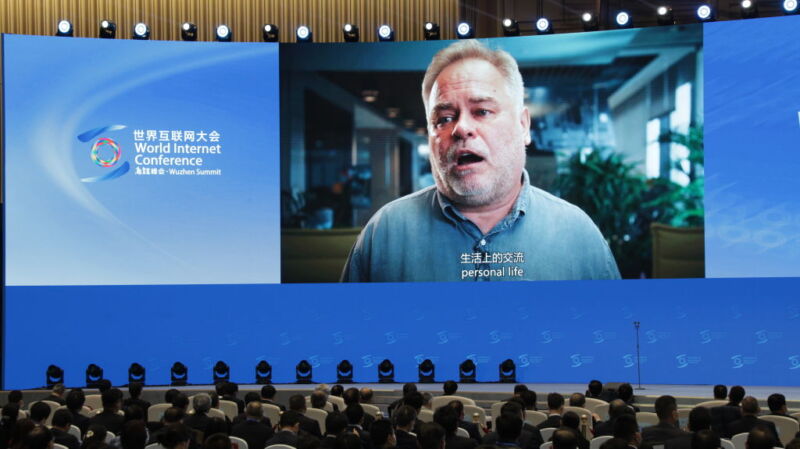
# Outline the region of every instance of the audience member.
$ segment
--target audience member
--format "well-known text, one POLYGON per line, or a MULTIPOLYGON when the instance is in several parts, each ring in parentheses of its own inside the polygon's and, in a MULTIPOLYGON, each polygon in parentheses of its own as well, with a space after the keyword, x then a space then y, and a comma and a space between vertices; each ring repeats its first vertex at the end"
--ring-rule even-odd
POLYGON ((98 424, 91 424, 87 431, 81 447, 83 449, 103 449, 108 446, 105 442, 107 433, 105 426, 98 424))
POLYGON ((721 442, 719 437, 716 433, 709 429, 703 429, 705 430, 700 430, 694 433, 691 438, 690 449, 719 449, 721 446, 721 442))
POLYGON ((18 406, 18 410, 22 410, 24 408, 24 404, 22 392, 19 390, 13 390, 8 393, 7 399, 9 404, 14 404, 18 406))
POLYGON ((233 402, 237 404, 238 415, 244 413, 245 404, 243 400, 237 397, 238 388, 238 384, 231 382, 224 382, 222 388, 223 393, 221 396, 221 400, 225 400, 233 402))
POLYGON ((445 430, 438 423, 423 423, 419 429, 418 438, 420 449, 445 449, 445 430))
MULTIPOLYGON (((750 430, 745 445, 746 449, 771 449, 775 447, 780 447, 780 441, 777 439, 776 434, 766 427, 761 426, 757 426, 750 430)), ((744 407, 746 398, 743 399, 742 406, 744 407)), ((748 413, 743 410, 743 414, 748 413)))
MULTIPOLYGON (((795 437, 786 445, 786 449, 800 449, 800 435, 795 435, 795 437)), ((800 432, 797 433, 800 434, 800 432)))
POLYGON ((55 383, 52 388, 50 395, 44 398, 44 400, 52 401, 57 403, 60 405, 65 405, 66 403, 64 396, 65 388, 63 383, 55 383))
POLYGON ((688 428, 691 433, 665 441, 665 449, 691 449, 694 439, 698 432, 711 429, 711 417, 709 409, 702 407, 696 407, 690 411, 689 417, 688 428))
MULTIPOLYGON (((520 400, 517 398, 512 398, 503 405, 500 411, 501 416, 507 416, 519 419, 521 423, 521 427, 520 434, 515 444, 522 449, 538 449, 543 442, 540 430, 536 427, 524 422, 525 416, 525 412, 520 400)), ((483 444, 496 444, 499 437, 496 430, 485 435, 483 439, 483 444)))
POLYGON ((729 406, 733 406, 738 407, 745 396, 745 389, 741 386, 732 386, 729 393, 729 406))
POLYGON ((443 387, 443 395, 448 396, 453 395, 457 392, 458 388, 458 383, 452 380, 448 380, 444 382, 443 387))
POLYGON ((406 396, 413 392, 417 392, 417 386, 413 383, 406 383, 403 387, 403 397, 399 399, 394 401, 388 406, 388 410, 389 416, 393 416, 393 413, 396 408, 404 404, 404 400, 406 396))
POLYGON ((386 419, 379 419, 374 422, 370 430, 371 440, 373 449, 390 449, 396 447, 396 438, 390 421, 386 419))
POLYGON ((658 417, 659 421, 656 425, 645 427, 642 431, 642 441, 649 443, 663 443, 670 439, 688 435, 687 433, 679 428, 678 421, 677 402, 673 396, 663 395, 656 399, 655 404, 655 411, 658 417))
POLYGON ((330 392, 332 396, 342 397, 344 390, 343 386, 339 384, 337 384, 332 387, 331 388, 331 392, 330 392))
POLYGON ((228 435, 224 433, 214 433, 207 437, 206 438, 203 445, 203 449, 232 449, 231 441, 228 435))
POLYGON ((66 409, 59 409, 54 412, 51 424, 52 428, 54 443, 63 445, 70 449, 79 449, 80 447, 79 439, 69 433, 72 423, 72 414, 66 409))
POLYGON ((348 421, 346 416, 342 412, 334 411, 336 412, 329 413, 325 422, 326 432, 324 437, 321 442, 320 447, 324 449, 334 449, 337 436, 345 430, 348 426, 348 421))
POLYGON ((171 403, 172 407, 178 408, 182 410, 184 414, 188 412, 189 406, 189 400, 186 394, 180 392, 174 395, 171 403))
POLYGON ((642 437, 635 416, 626 414, 617 418, 614 424, 613 435, 615 439, 618 438, 626 442, 629 447, 638 448, 642 441, 642 437))
POLYGON ((183 421, 187 426, 204 434, 207 434, 207 427, 210 420, 208 413, 211 408, 211 397, 206 393, 197 393, 192 400, 192 406, 194 413, 185 417, 183 421))
POLYGON ((523 400, 525 410, 537 411, 537 395, 535 391, 526 389, 526 390, 520 392, 517 396, 523 400))
POLYGON ((275 434, 268 418, 263 417, 263 411, 261 402, 257 400, 248 403, 246 407, 246 419, 232 427, 231 435, 241 438, 247 442, 248 448, 265 448, 267 443, 275 434))
POLYGON ((589 449, 590 444, 581 431, 581 419, 576 412, 569 411, 564 413, 561 421, 562 425, 558 430, 566 430, 572 432, 580 449, 589 449))
POLYGON ((728 390, 726 386, 721 384, 718 384, 713 387, 713 396, 715 400, 726 400, 727 398, 728 390))
POLYGON ((37 425, 44 425, 51 412, 50 406, 45 403, 41 401, 37 401, 31 405, 29 411, 30 419, 37 425))
POLYGON ((779 393, 774 393, 768 397, 767 401, 770 411, 770 415, 781 416, 796 419, 788 414, 786 399, 784 395, 779 393))
POLYGON ((306 410, 306 404, 304 396, 297 394, 290 397, 289 402, 289 409, 295 412, 299 415, 300 429, 312 435, 317 438, 322 438, 322 436, 319 424, 316 420, 306 417, 304 414, 306 410))
MULTIPOLYGON (((457 433, 459 418, 456 411, 453 407, 439 407, 434 414, 434 422, 442 426, 445 430, 445 446, 449 449, 473 449, 477 446, 477 442, 469 438, 458 436, 457 433)), ((520 429, 521 431, 521 422, 520 429)))
POLYGON ((90 419, 82 414, 82 410, 85 402, 85 393, 80 389, 73 389, 66 395, 66 406, 72 416, 72 424, 76 426, 80 429, 82 435, 85 435, 88 430, 90 419))
POLYGON ((368 448, 363 446, 363 440, 357 435, 351 432, 342 432, 337 438, 335 445, 335 449, 366 449, 368 448))
POLYGON ((270 446, 276 444, 283 444, 295 447, 297 444, 298 434, 300 430, 300 422, 301 414, 293 410, 289 410, 281 414, 278 426, 278 430, 271 439, 267 441, 266 446, 270 446))
POLYGON ((184 418, 185 414, 181 409, 174 407, 170 407, 163 413, 161 421, 161 427, 151 434, 149 444, 157 442, 161 434, 166 431, 166 428, 174 424, 180 424, 184 418))
POLYGON ((771 434, 774 439, 778 440, 778 435, 775 423, 757 418, 760 411, 757 399, 751 396, 747 396, 741 401, 742 417, 738 420, 731 423, 728 427, 728 435, 732 436, 741 433, 747 433, 757 427, 766 428, 771 434))
POLYGON ((13 403, 8 403, 2 407, 2 413, 0 416, 0 449, 8 449, 8 444, 19 416, 19 407, 13 403))
POLYGON ((141 408, 145 415, 146 416, 148 410, 151 404, 147 401, 141 399, 141 395, 143 388, 143 384, 140 382, 131 382, 128 387, 129 398, 124 400, 123 405, 126 408, 133 406, 137 406, 141 408))
POLYGON ((635 406, 635 398, 633 388, 630 383, 622 383, 617 389, 617 394, 618 398, 625 402, 625 404, 631 408, 635 413, 640 411, 639 407, 635 406))
POLYGON ((230 431, 230 423, 227 418, 214 417, 209 419, 206 429, 205 435, 211 435, 219 433, 223 433, 226 435, 228 435, 230 431))
MULTIPOLYGON (((343 399, 345 403, 346 407, 348 407, 352 404, 360 404, 361 398, 360 391, 356 388, 349 388, 343 392, 343 399)), ((369 431, 370 427, 374 420, 374 417, 368 414, 365 414, 363 420, 362 426, 365 430, 369 431)))
MULTIPOLYGON (((361 439, 364 448, 370 448, 372 444, 370 432, 363 427, 365 415, 363 408, 358 402, 348 404, 344 412, 348 422, 348 430, 357 433, 361 439)), ((345 391, 345 396, 347 395, 347 391, 345 391)))
POLYGON ((551 393, 547 395, 548 411, 548 418, 536 427, 541 430, 541 429, 554 427, 557 428, 561 426, 561 416, 563 412, 564 402, 565 404, 564 397, 558 393, 551 393))
MULTIPOLYGON (((144 420, 133 420, 127 422, 123 425, 119 440, 121 449, 144 449, 147 443, 148 435, 146 425, 144 420)), ((139 408, 137 405, 133 407, 139 408)))
POLYGON ((595 436, 609 436, 613 435, 613 429, 614 421, 620 416, 627 414, 631 414, 636 413, 621 399, 614 399, 609 405, 609 419, 603 422, 599 422, 595 427, 595 436))
POLYGON ((118 413, 122 404, 123 395, 120 389, 112 388, 102 393, 101 398, 103 407, 102 411, 90 419, 90 424, 98 424, 104 426, 107 431, 117 434, 120 432, 124 423, 124 417, 118 413))
POLYGON ((104 393, 112 388, 112 384, 110 380, 108 379, 102 379, 97 382, 97 388, 100 394, 104 393))
POLYGON ((496 428, 497 440, 495 444, 498 446, 514 448, 520 448, 519 443, 522 430, 522 422, 520 418, 511 414, 507 413, 499 416, 496 421, 496 428))
POLYGON ((310 401, 311 407, 316 409, 325 410, 329 412, 333 412, 333 409, 328 410, 328 405, 327 396, 324 392, 320 391, 313 391, 310 396, 310 401))
POLYGON ((405 405, 401 405, 395 412, 393 416, 396 428, 395 432, 397 447, 399 449, 418 449, 418 442, 417 435, 413 432, 417 419, 417 413, 412 407, 405 405))
POLYGON ((458 427, 464 429, 468 433, 470 438, 474 440, 479 445, 481 441, 478 425, 465 419, 464 406, 462 402, 457 400, 454 400, 448 403, 448 406, 454 409, 458 418, 458 427))
POLYGON ((368 387, 363 387, 360 389, 360 393, 361 403, 365 403, 370 404, 372 401, 374 394, 374 390, 368 387))
POLYGON ((271 405, 278 406, 282 412, 286 410, 285 405, 275 402, 275 398, 277 391, 273 385, 264 385, 261 390, 261 402, 267 404, 271 405))
POLYGON ((553 433, 552 439, 553 445, 553 449, 577 449, 579 446, 579 442, 574 432, 573 432, 568 429, 560 428, 553 433))
POLYGON ((37 425, 28 434, 24 445, 26 449, 52 449, 53 441, 53 435, 50 429, 43 425, 37 425))
POLYGON ((192 433, 189 427, 181 423, 174 423, 165 427, 158 437, 158 443, 166 449, 188 449, 192 438, 192 433))
POLYGON ((172 405, 174 397, 178 394, 180 394, 180 390, 179 390, 175 388, 171 388, 166 391, 164 395, 164 403, 168 403, 172 405))

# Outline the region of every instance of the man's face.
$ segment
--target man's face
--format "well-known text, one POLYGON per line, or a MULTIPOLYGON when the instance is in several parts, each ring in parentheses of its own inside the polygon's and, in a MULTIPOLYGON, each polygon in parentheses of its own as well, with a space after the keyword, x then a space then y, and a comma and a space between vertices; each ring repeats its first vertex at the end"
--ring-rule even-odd
POLYGON ((528 109, 519 107, 519 99, 512 98, 508 83, 497 69, 487 61, 479 59, 465 59, 449 65, 440 73, 432 87, 427 109, 431 165, 438 189, 450 199, 459 204, 470 206, 487 206, 518 190, 525 161, 525 147, 530 141, 529 127, 530 121, 528 109))

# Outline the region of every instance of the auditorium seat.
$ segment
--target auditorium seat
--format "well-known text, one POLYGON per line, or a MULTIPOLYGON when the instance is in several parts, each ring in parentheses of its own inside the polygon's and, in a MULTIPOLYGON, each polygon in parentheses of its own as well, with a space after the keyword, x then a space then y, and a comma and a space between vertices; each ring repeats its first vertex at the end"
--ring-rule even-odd
POLYGON ((281 246, 282 258, 281 271, 282 281, 288 283, 317 282, 338 282, 350 251, 362 228, 347 228, 343 229, 316 230, 312 229, 283 229, 281 235, 281 246))
POLYGON ((505 401, 501 401, 503 402, 497 402, 493 403, 490 407, 490 411, 491 417, 493 421, 497 419, 500 415, 500 411, 502 407, 505 403, 505 401))
POLYGON ((238 414, 238 407, 236 403, 232 401, 224 400, 219 400, 219 409, 225 413, 226 417, 232 421, 238 414))
POLYGON ((364 409, 364 412, 372 416, 377 419, 378 419, 378 414, 381 414, 380 408, 376 406, 371 404, 361 404, 363 409, 364 409))
POLYGON ((600 417, 602 421, 607 421, 609 418, 609 406, 606 402, 606 404, 601 404, 597 405, 593 408, 591 410, 600 417))
POLYGON ((639 425, 642 429, 646 427, 658 424, 659 421, 656 413, 650 412, 636 412, 636 418, 639 425))
POLYGON ((729 401, 723 400, 714 400, 710 401, 707 401, 696 404, 695 407, 701 407, 699 406, 705 407, 710 409, 715 407, 727 405, 729 401))
POLYGON ((534 426, 538 426, 540 423, 544 422, 547 418, 547 414, 543 412, 537 411, 526 410, 526 414, 525 421, 534 426))
POLYGON ((540 429, 540 431, 543 441, 548 442, 557 428, 552 427, 548 428, 540 429))
POLYGON ((748 433, 744 432, 733 436, 731 439, 732 444, 734 445, 735 449, 746 449, 746 441, 748 437, 748 433))
POLYGON ((476 405, 474 400, 466 397, 455 395, 446 395, 444 396, 433 397, 431 403, 431 407, 434 411, 441 407, 446 405, 450 402, 455 400, 459 401, 464 405, 476 405))
POLYGON ((264 416, 268 418, 273 425, 274 426, 278 424, 280 419, 281 411, 279 407, 275 405, 267 404, 262 404, 262 411, 264 416))
POLYGON ((613 436, 607 435, 603 436, 601 436, 593 438, 590 442, 590 449, 599 449, 602 445, 604 443, 609 440, 613 438, 613 436))
POLYGON ((326 411, 318 409, 310 408, 305 411, 305 416, 312 419, 316 420, 319 424, 320 430, 323 436, 326 431, 325 422, 328 414, 326 411))
POLYGON ((232 449, 248 449, 248 445, 246 441, 238 437, 230 436, 229 437, 231 441, 231 445, 232 449))
POLYGON ((553 445, 553 442, 551 441, 547 441, 540 445, 540 449, 552 449, 553 445))
POLYGON ((107 431, 105 439, 105 443, 108 444, 110 444, 116 437, 116 436, 113 432, 107 431))
POLYGON ((456 430, 456 435, 465 438, 470 438, 469 432, 463 428, 459 427, 456 430))
POLYGON ((53 449, 69 449, 65 446, 57 443, 53 443, 52 448, 53 449))
POLYGON ((726 439, 722 439, 720 440, 721 444, 721 449, 735 449, 735 447, 731 441, 726 439))
POLYGON ((770 415, 764 415, 759 418, 774 423, 778 432, 779 438, 781 442, 784 446, 788 444, 800 430, 800 426, 797 420, 789 417, 770 415))
POLYGON ((71 425, 69 430, 68 433, 76 438, 80 443, 81 439, 82 441, 80 428, 74 425, 71 425))
POLYGON ((336 396, 332 396, 332 395, 328 397, 328 401, 337 406, 339 410, 343 412, 345 410, 346 406, 345 402, 344 402, 343 398, 336 396))
POLYGON ((160 403, 158 404, 154 404, 149 407, 147 413, 147 420, 150 422, 160 422, 165 411, 173 405, 166 403, 160 403))
POLYGON ((292 446, 291 446, 283 444, 275 444, 273 445, 268 446, 264 449, 296 449, 292 446))
POLYGON ((428 409, 421 409, 418 415, 418 419, 423 422, 428 423, 433 422, 433 411, 432 411, 428 409))
POLYGON ((91 409, 97 409, 102 408, 102 399, 100 394, 91 394, 85 396, 85 401, 84 405, 89 407, 91 409))
POLYGON ((676 411, 678 411, 679 421, 679 426, 680 428, 685 430, 687 428, 688 424, 689 415, 692 409, 690 408, 680 408, 676 411))
POLYGON ((609 403, 600 399, 590 398, 585 398, 585 403, 584 408, 593 412, 599 415, 603 420, 607 420, 608 410, 609 403), (598 407, 605 410, 601 413, 597 411, 598 407))
POLYGON ((146 446, 145 449, 166 449, 159 443, 153 443, 146 446))
POLYGON ((469 422, 473 422, 473 417, 476 412, 478 415, 479 431, 482 435, 482 430, 486 425, 486 413, 484 409, 480 407, 473 405, 464 405, 464 420, 469 422))

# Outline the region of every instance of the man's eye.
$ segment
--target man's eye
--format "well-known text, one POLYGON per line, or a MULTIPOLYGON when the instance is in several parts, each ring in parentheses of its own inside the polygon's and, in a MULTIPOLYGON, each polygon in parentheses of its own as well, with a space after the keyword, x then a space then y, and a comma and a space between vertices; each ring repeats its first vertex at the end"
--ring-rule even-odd
POLYGON ((476 115, 481 116, 487 116, 491 114, 491 111, 487 109, 478 109, 475 113, 476 115))
POLYGON ((443 125, 452 122, 455 118, 451 116, 442 116, 436 119, 436 125, 443 125))

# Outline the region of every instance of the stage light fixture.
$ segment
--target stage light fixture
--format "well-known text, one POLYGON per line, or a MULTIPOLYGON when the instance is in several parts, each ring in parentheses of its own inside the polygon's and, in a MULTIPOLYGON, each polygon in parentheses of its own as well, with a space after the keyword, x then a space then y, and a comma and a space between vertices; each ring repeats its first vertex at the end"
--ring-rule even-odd
POLYGON ((297 42, 313 42, 313 34, 310 28, 306 25, 302 25, 296 28, 296 34, 297 42))
POLYGON ((465 22, 460 22, 457 26, 456 31, 458 39, 467 39, 474 38, 474 29, 469 23, 465 22))
POLYGON ((215 33, 215 37, 218 42, 228 42, 232 41, 232 31, 226 24, 222 24, 216 27, 215 33))
POLYGON ((657 20, 658 25, 675 25, 674 13, 671 7, 662 5, 656 9, 657 20))
POLYGON ((347 360, 342 360, 337 366, 336 371, 337 379, 337 383, 343 384, 344 383, 353 383, 353 365, 347 360))
POLYGON ((150 37, 150 29, 148 25, 142 22, 139 22, 134 26, 133 31, 133 38, 139 40, 148 40, 150 37))
POLYGON ((379 383, 394 383, 394 375, 395 373, 394 366, 390 360, 384 359, 378 366, 378 375, 379 383))
POLYGON ((49 365, 46 371, 46 387, 49 388, 58 383, 64 383, 64 371, 59 367, 55 365, 49 365))
POLYGON ((502 22, 504 36, 510 37, 511 36, 520 36, 520 30, 518 22, 516 20, 509 18, 505 18, 502 22))
POLYGON ((706 4, 701 4, 696 10, 696 14, 698 21, 703 22, 709 22, 715 20, 714 9, 710 5, 706 4))
POLYGON ((476 383, 476 366, 473 360, 467 359, 459 365, 459 375, 461 383, 476 383))
POLYGON ((306 360, 301 360, 296 366, 296 383, 303 384, 312 383, 312 376, 313 372, 311 364, 306 360))
POLYGON ((512 359, 507 359, 499 365, 499 381, 502 383, 516 383, 516 367, 512 359))
POLYGON ((188 369, 183 363, 179 362, 175 362, 172 366, 170 372, 171 386, 184 386, 188 384, 188 369))
POLYGON ((581 15, 581 20, 583 27, 584 31, 595 31, 599 29, 599 23, 595 14, 587 11, 581 15))
POLYGON ((279 29, 276 25, 272 24, 265 24, 262 30, 263 38, 264 42, 279 42, 279 29))
POLYGON ((348 23, 343 26, 343 37, 345 42, 358 42, 360 38, 360 32, 359 27, 350 23, 348 23))
POLYGON ((230 379, 230 367, 226 363, 222 361, 218 361, 214 366, 212 374, 213 374, 213 384, 215 385, 220 382, 228 382, 230 379))
POLYGON ((87 388, 97 388, 103 378, 103 369, 99 366, 95 364, 90 364, 87 368, 85 373, 85 377, 86 383, 87 388))
POLYGON ((62 20, 58 22, 56 36, 69 37, 73 37, 74 31, 73 26, 70 21, 66 20, 62 20))
POLYGON ((98 37, 101 38, 114 39, 116 35, 116 25, 113 21, 105 20, 100 21, 98 37))
POLYGON ((632 26, 632 19, 630 13, 626 11, 618 11, 615 17, 615 23, 618 28, 628 28, 632 26))
POLYGON ((256 384, 267 384, 271 383, 272 372, 272 368, 270 364, 266 361, 262 360, 256 365, 255 372, 256 384))
POLYGON ((741 10, 741 14, 743 19, 753 18, 758 17, 758 9, 756 0, 743 0, 740 2, 741 10))
POLYGON ((535 22, 535 26, 538 34, 542 35, 545 34, 553 34, 552 26, 551 22, 545 17, 541 17, 535 22))
POLYGON ((440 26, 436 23, 430 22, 426 22, 423 28, 424 36, 425 40, 438 40, 441 38, 440 33, 440 26))
POLYGON ((137 363, 132 363, 129 368, 128 373, 128 383, 137 382, 144 384, 145 380, 146 370, 141 364, 137 363))
POLYGON ((426 359, 418 365, 418 375, 420 383, 435 383, 435 366, 430 359, 426 359))
POLYGON ((379 41, 384 42, 390 42, 395 40, 395 34, 393 28, 386 24, 382 24, 377 30, 377 36, 379 41))
POLYGON ((188 22, 184 22, 181 27, 181 36, 182 40, 187 41, 197 41, 197 27, 194 23, 188 22))
POLYGON ((784 0, 782 3, 782 7, 784 11, 785 14, 794 14, 798 12, 798 0, 784 0))

